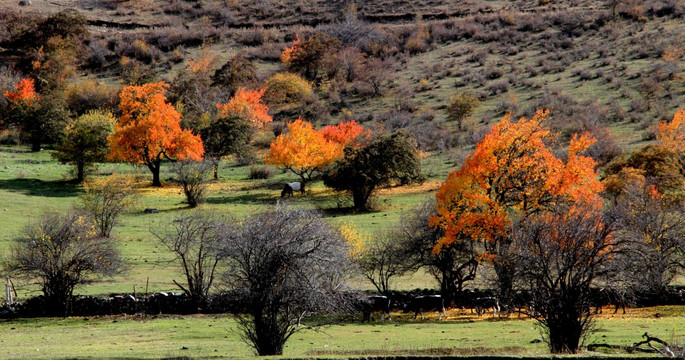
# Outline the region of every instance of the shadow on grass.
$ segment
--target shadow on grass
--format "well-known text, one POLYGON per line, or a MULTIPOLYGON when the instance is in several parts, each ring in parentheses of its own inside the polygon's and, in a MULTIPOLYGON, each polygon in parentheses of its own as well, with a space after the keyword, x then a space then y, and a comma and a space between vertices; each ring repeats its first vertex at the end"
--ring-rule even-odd
POLYGON ((270 193, 258 192, 252 193, 248 192, 246 193, 237 195, 217 196, 211 197, 206 199, 206 204, 256 204, 271 203, 276 204, 278 198, 274 198, 274 194, 270 193))
POLYGON ((16 179, 12 179, 0 180, 0 189, 7 190, 33 196, 56 197, 73 197, 82 193, 80 185, 72 181, 45 181, 37 179, 30 179, 26 178, 16 179))
POLYGON ((148 211, 142 210, 130 213, 130 215, 137 216, 145 216, 157 214, 170 213, 186 210, 191 210, 193 209, 186 204, 181 204, 180 206, 172 208, 160 209, 155 208, 151 207, 145 209, 153 209, 155 210, 150 210, 148 211))

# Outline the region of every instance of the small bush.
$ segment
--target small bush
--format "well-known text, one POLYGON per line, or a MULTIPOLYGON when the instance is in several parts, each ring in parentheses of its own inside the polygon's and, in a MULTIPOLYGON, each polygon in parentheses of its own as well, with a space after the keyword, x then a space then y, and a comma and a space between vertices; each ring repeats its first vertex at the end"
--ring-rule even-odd
POLYGON ((94 81, 84 81, 86 82, 71 85, 66 89, 65 94, 67 105, 70 111, 77 115, 81 115, 90 110, 115 110, 118 102, 118 89, 103 83, 98 83, 94 81))
POLYGON ((451 98, 446 110, 449 119, 457 122, 460 129, 463 129, 463 120, 475 112, 476 108, 481 104, 477 97, 470 93, 461 93, 451 98))
POLYGON ((256 160, 256 155, 252 152, 245 152, 238 155, 237 155, 235 160, 237 165, 240 166, 245 166, 253 164, 256 160))
POLYGON ((508 80, 504 79, 504 80, 495 81, 490 84, 487 89, 492 95, 496 95, 504 93, 509 91, 510 86, 508 80))
POLYGON ((250 179, 267 179, 271 178, 274 174, 275 172, 273 168, 269 166, 251 166, 249 170, 248 177, 250 179))
POLYGON ((292 104, 295 104, 300 102, 307 96, 312 93, 312 85, 297 74, 289 73, 278 73, 267 80, 265 84, 267 88, 267 90, 264 96, 266 102, 273 106, 292 104))

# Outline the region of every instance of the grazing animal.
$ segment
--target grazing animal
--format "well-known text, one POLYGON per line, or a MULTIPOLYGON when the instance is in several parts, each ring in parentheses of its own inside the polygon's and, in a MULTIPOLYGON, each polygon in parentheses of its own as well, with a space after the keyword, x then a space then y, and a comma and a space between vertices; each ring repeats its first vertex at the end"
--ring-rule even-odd
POLYGON ((421 314, 421 320, 425 319, 424 318, 424 311, 439 311, 439 321, 442 319, 443 315, 446 316, 445 312, 444 301, 441 295, 422 295, 414 298, 410 305, 410 310, 415 311, 414 322, 418 315, 421 314))
POLYGON ((500 310, 500 306, 499 301, 497 297, 481 297, 474 300, 476 312, 480 318, 488 309, 493 308, 493 316, 497 316, 500 310))
POLYGON ((362 301, 362 313, 363 315, 362 322, 370 322, 373 318, 373 312, 382 312, 381 316, 380 321, 383 321, 387 315, 388 322, 392 320, 390 313, 390 307, 391 299, 386 296, 370 296, 362 301))
POLYGON ((306 183, 304 182, 292 182, 284 185, 284 187, 281 193, 281 198, 283 198, 287 196, 292 197, 295 190, 296 191, 300 191, 302 195, 305 195, 305 187, 306 183))
POLYGON ((281 198, 287 197, 285 196, 292 197, 293 195, 293 191, 292 187, 288 184, 285 184, 285 185, 281 193, 281 198))
POLYGON ((614 305, 615 307, 613 314, 617 314, 620 307, 622 309, 622 313, 626 315, 626 295, 618 290, 610 288, 600 288, 598 289, 592 289, 592 302, 595 307, 595 314, 602 313, 602 307, 605 306, 614 305))

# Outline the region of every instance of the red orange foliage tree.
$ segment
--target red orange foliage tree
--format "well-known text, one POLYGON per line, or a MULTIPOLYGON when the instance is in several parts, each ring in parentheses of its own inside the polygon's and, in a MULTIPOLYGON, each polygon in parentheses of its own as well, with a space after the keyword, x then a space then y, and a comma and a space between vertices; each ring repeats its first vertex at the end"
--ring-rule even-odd
POLYGON ((300 118, 288 125, 289 133, 278 136, 271 144, 270 150, 264 161, 270 164, 288 169, 301 177, 302 181, 309 180, 314 172, 322 170, 338 158, 342 156, 344 147, 353 143, 359 138, 369 133, 353 121, 329 127, 316 131, 310 123, 300 118))
POLYGON ((166 100, 165 93, 167 86, 164 82, 160 82, 136 86, 127 86, 121 91, 119 107, 122 113, 116 126, 114 134, 109 138, 110 146, 109 159, 144 164, 149 168, 153 175, 153 186, 161 186, 159 175, 162 160, 187 159, 200 160, 204 152, 201 138, 190 131, 181 129, 181 115, 166 100))
POLYGON ((486 250, 484 257, 493 262, 502 297, 508 299, 512 288, 515 265, 511 260, 512 241, 509 232, 512 218, 520 219, 546 210, 561 200, 573 203, 582 200, 597 207, 601 206, 601 199, 598 193, 603 189, 595 171, 595 161, 579 154, 594 142, 588 135, 574 136, 570 145, 566 162, 556 157, 549 146, 557 138, 543 124, 548 115, 547 111, 538 111, 532 119, 521 118, 516 124, 512 122, 509 115, 505 116, 477 146, 473 154, 469 155, 461 168, 450 173, 436 195, 437 200, 436 215, 431 218, 431 225, 443 229, 445 234, 433 251, 438 252, 442 247, 464 239, 483 242, 486 250))
POLYGON ((5 91, 4 96, 15 106, 19 106, 20 104, 24 104, 30 107, 35 101, 39 100, 40 96, 36 92, 34 82, 34 80, 29 78, 23 78, 16 84, 14 86, 16 90, 14 91, 5 91))
POLYGON ((216 104, 220 112, 220 116, 225 117, 238 116, 245 122, 252 127, 260 128, 273 121, 272 117, 268 115, 269 107, 261 102, 263 96, 266 91, 266 88, 259 90, 247 90, 244 88, 239 88, 227 104, 216 104))
POLYGON ((369 137, 369 131, 361 126, 354 120, 344 121, 336 125, 330 125, 323 128, 320 131, 323 136, 326 140, 334 142, 346 146, 351 144, 358 145, 369 137))
POLYGON ((201 133, 207 157, 212 161, 214 169, 214 178, 218 179, 218 166, 221 158, 230 154, 244 154, 255 129, 262 128, 267 124, 273 121, 272 117, 268 115, 269 107, 261 102, 266 89, 258 90, 247 90, 243 88, 239 88, 227 104, 215 104, 219 110, 218 116, 211 117, 209 122, 202 128, 201 133))
POLYGON ((673 120, 670 122, 663 121, 658 128, 658 133, 663 146, 668 149, 676 151, 681 154, 685 153, 685 109, 679 109, 675 114, 673 120))

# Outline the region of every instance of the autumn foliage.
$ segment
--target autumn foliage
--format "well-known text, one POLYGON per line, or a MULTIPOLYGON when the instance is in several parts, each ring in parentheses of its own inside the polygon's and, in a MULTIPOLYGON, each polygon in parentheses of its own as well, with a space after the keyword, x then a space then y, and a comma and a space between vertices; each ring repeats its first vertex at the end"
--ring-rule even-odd
POLYGON ((204 152, 201 139, 190 131, 181 129, 181 116, 172 105, 166 102, 165 92, 168 86, 163 82, 135 86, 127 86, 121 91, 119 108, 122 114, 117 123, 114 134, 109 138, 110 146, 109 160, 146 164, 153 174, 153 186, 162 186, 159 177, 159 169, 163 159, 187 159, 200 160, 204 152))
POLYGON ((661 139, 662 145, 666 148, 677 152, 681 154, 685 152, 685 109, 680 109, 675 114, 671 122, 664 121, 658 125, 658 130, 659 138, 661 139))
POLYGON ((298 50, 300 46, 300 42, 299 35, 296 35, 295 41, 294 39, 291 47, 285 47, 282 53, 281 54, 281 58, 282 63, 286 64, 290 62, 293 56, 293 53, 298 50))
POLYGON ((358 145, 369 137, 369 131, 361 126, 354 120, 344 121, 336 125, 330 125, 323 128, 320 131, 323 136, 326 140, 346 146, 352 144, 358 145))
POLYGON ((304 180, 308 180, 315 171, 320 171, 342 155, 344 147, 353 143, 369 133, 354 121, 343 122, 335 126, 330 126, 318 131, 314 129, 310 123, 300 118, 288 125, 289 132, 278 136, 271 144, 270 150, 265 159, 266 163, 285 168, 292 171, 304 180))
POLYGON ((40 97, 36 91, 34 84, 34 80, 29 78, 23 78, 16 84, 14 86, 16 90, 14 91, 5 91, 4 96, 11 102, 16 105, 22 103, 26 104, 27 106, 31 106, 34 102, 39 100, 40 97))
POLYGON ((227 117, 236 116, 242 119, 244 122, 252 127, 261 128, 265 125, 273 121, 272 116, 268 115, 269 107, 261 102, 262 98, 266 91, 266 88, 259 90, 247 90, 244 88, 239 88, 236 92, 235 96, 230 99, 228 103, 224 104, 217 104, 221 117, 227 117))
POLYGON ((507 260, 511 247, 511 240, 507 237, 513 219, 524 219, 528 216, 549 210, 560 203, 574 204, 582 201, 582 206, 601 207, 599 192, 604 188, 597 178, 594 160, 580 154, 595 141, 587 135, 574 136, 570 144, 566 161, 556 157, 550 147, 557 137, 544 125, 548 111, 539 111, 530 119, 522 118, 514 124, 509 115, 505 116, 477 146, 461 168, 450 173, 436 194, 437 201, 436 214, 430 220, 431 225, 442 229, 445 235, 434 248, 434 253, 457 241, 483 241, 486 251, 483 257, 493 261, 503 295, 511 289, 511 264, 507 260))
POLYGON ((461 234, 483 240, 494 241, 505 234, 512 210, 523 215, 543 210, 556 198, 560 197, 573 201, 588 198, 600 202, 598 192, 603 189, 594 169, 595 161, 579 154, 594 142, 588 135, 574 136, 571 142, 566 163, 556 157, 548 146, 556 137, 542 124, 548 113, 540 110, 532 119, 523 118, 514 124, 507 114, 477 146, 474 153, 469 156, 461 169, 452 172, 436 194, 438 215, 431 220, 433 225, 442 227, 446 233, 440 244, 449 245, 461 234))

